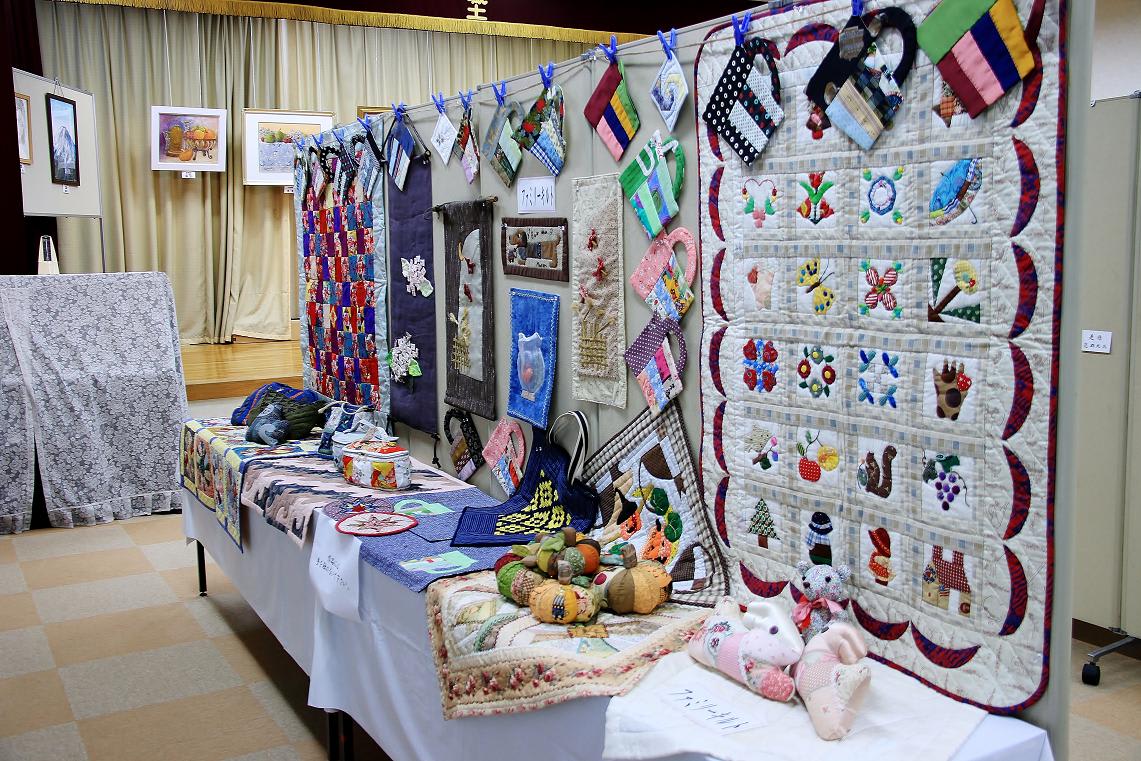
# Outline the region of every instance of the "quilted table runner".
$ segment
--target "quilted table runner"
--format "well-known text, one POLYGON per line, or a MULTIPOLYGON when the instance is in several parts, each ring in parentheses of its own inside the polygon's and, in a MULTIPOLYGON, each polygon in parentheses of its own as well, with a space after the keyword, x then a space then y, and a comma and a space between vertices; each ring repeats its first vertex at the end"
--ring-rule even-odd
MULTIPOLYGON (((997 712, 1017 712, 1038 700, 1047 685, 1052 583, 1052 515, 1062 215, 1065 68, 1061 53, 1065 6, 1058 0, 1018 0, 1014 4, 1035 67, 1021 83, 1010 66, 1009 91, 974 118, 922 49, 905 81, 893 122, 865 152, 804 94, 806 85, 849 21, 852 2, 832 0, 752 20, 748 39, 765 38, 775 52, 784 119, 750 167, 699 118, 700 215, 702 448, 703 488, 742 595, 802 597, 797 562, 850 566, 848 610, 864 630, 875 657, 960 700, 997 712)), ((728 24, 709 32, 696 61, 696 113, 702 115, 736 46, 728 24)), ((887 31, 871 52, 896 67, 905 51, 899 34, 887 31)), ((918 27, 936 4, 922 0, 898 4, 918 27)), ((865 20, 875 32, 884 3, 868 2, 865 20)), ((1008 2, 988 11, 1009 20, 1008 2)), ((972 35, 989 23, 985 7, 972 35)), ((882 63, 859 74, 881 76, 882 63)))
POLYGON ((232 426, 227 419, 187 420, 181 431, 179 459, 183 486, 195 494, 205 507, 213 509, 218 521, 238 547, 242 551, 240 501, 243 477, 248 466, 256 460, 290 457, 307 454, 316 454, 320 439, 293 440, 274 447, 245 440, 246 426, 232 426))
POLYGON ((305 387, 332 399, 373 406, 385 416, 389 408, 389 373, 385 359, 388 342, 386 303, 388 276, 385 249, 385 215, 377 157, 361 126, 351 125, 315 136, 313 144, 306 143, 306 153, 294 163, 294 199, 298 256, 302 362, 305 387))
POLYGON ((440 680, 444 715, 447 719, 532 711, 575 698, 618 695, 627 692, 661 657, 684 649, 688 637, 694 633, 707 613, 701 609, 667 603, 648 615, 621 616, 603 611, 591 624, 575 625, 543 624, 500 594, 492 571, 437 582, 428 589, 428 622, 440 680))
POLYGON ((54 527, 83 526, 178 508, 178 429, 187 412, 173 296, 166 276, 160 272, 110 274, 0 277, 0 471, 5 477, 0 493, 0 534, 30 529, 35 464, 37 457, 48 517, 54 527))

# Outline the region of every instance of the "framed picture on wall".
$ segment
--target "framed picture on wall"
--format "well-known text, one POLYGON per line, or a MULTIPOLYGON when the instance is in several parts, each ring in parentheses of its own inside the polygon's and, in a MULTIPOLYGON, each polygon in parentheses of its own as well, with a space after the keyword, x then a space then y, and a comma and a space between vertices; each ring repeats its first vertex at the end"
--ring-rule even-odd
POLYGON ((243 149, 244 185, 272 185, 289 186, 293 184, 293 169, 296 144, 312 135, 331 130, 335 124, 333 112, 306 112, 275 110, 244 109, 243 114, 243 149))
POLYGON ((221 172, 226 170, 227 124, 227 110, 169 106, 152 106, 151 113, 151 170, 194 171, 221 172))
POLYGON ((48 141, 51 181, 56 184, 75 186, 80 185, 80 162, 76 108, 76 101, 46 92, 45 97, 47 111, 48 131, 48 141))
POLYGON ((362 119, 367 116, 378 116, 392 111, 391 106, 375 106, 357 105, 357 117, 362 119))
POLYGON ((32 164, 32 150, 30 116, 30 99, 28 95, 16 92, 15 97, 16 125, 19 153, 19 160, 21 164, 32 164))
POLYGON ((501 229, 501 248, 504 274, 559 281, 569 281, 569 264, 568 223, 566 218, 503 217, 501 229))

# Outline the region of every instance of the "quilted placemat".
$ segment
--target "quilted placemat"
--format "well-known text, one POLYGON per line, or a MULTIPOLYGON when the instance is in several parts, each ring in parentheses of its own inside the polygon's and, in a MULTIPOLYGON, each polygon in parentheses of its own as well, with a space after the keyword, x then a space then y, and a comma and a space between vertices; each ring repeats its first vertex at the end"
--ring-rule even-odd
POLYGON ((240 510, 243 479, 249 465, 256 461, 316 454, 320 439, 293 440, 274 447, 245 440, 246 426, 232 426, 227 419, 220 419, 188 420, 183 426, 180 438, 180 472, 183 486, 195 494, 204 506, 213 510, 219 523, 241 551, 242 549, 240 510))
POLYGON ((436 582, 427 590, 429 627, 440 682, 444 716, 448 719, 532 711, 576 698, 621 695, 633 687, 661 657, 683 649, 707 613, 701 609, 667 603, 648 615, 618 615, 602 611, 590 625, 545 625, 502 596, 497 589, 494 573, 490 571, 436 582))
MULTIPOLYGON (((1028 77, 973 120, 922 51, 903 87, 901 109, 870 150, 862 151, 805 97, 805 85, 850 18, 851 2, 833 0, 754 19, 748 35, 769 40, 777 51, 785 119, 751 168, 698 119, 701 272, 703 315, 701 361, 703 486, 722 542, 733 559, 738 594, 800 598, 798 560, 852 567, 850 608, 875 657, 951 696, 995 712, 1018 712, 1041 697, 1048 680, 1052 569, 1052 518, 1062 211, 1065 69, 1062 57, 1065 7, 1059 0, 1019 0, 1015 4, 1037 67, 1028 77)), ((696 113, 702 114, 735 46, 729 25, 709 33, 696 61, 696 113)), ((903 52, 897 33, 882 35, 878 52, 894 67, 903 52)), ((898 4, 918 26, 936 3, 923 0, 898 4)), ((873 25, 881 3, 868 3, 866 19, 873 25)))

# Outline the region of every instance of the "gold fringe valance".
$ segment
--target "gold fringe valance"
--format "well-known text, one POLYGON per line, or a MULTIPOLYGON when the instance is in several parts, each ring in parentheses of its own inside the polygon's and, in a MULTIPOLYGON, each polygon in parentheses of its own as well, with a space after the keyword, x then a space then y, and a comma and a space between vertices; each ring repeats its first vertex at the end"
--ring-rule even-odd
MULTIPOLYGON (((530 38, 589 44, 609 42, 611 32, 498 21, 483 21, 383 12, 350 11, 286 3, 257 0, 52 0, 56 2, 70 2, 82 4, 123 6, 127 7, 220 15, 286 19, 321 23, 496 36, 530 38)), ((644 35, 618 32, 617 37, 619 44, 639 39, 644 35)))

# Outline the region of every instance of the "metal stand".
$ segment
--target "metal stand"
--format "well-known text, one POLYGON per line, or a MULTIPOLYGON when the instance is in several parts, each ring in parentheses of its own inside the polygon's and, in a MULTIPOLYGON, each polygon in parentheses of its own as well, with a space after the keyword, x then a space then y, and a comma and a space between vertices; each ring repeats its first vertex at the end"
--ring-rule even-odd
POLYGON ((196 541, 197 564, 199 588, 199 596, 203 597, 207 596, 207 589, 206 570, 204 546, 200 542, 196 541))
POLYGON ((1123 630, 1111 627, 1110 632, 1121 635, 1122 639, 1110 644, 1096 649, 1088 653, 1089 660, 1082 668, 1082 683, 1092 686, 1097 686, 1100 682, 1100 666, 1096 663, 1101 657, 1129 646, 1139 641, 1138 637, 1132 636, 1123 630))

